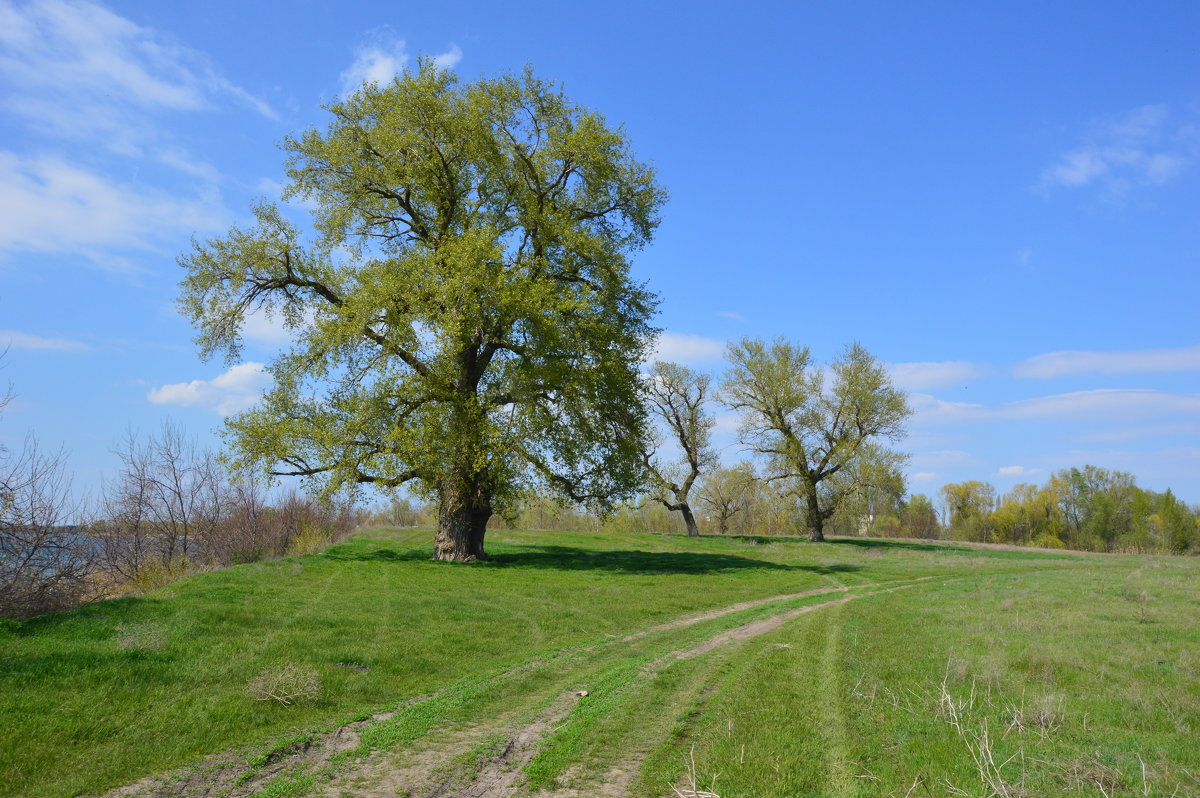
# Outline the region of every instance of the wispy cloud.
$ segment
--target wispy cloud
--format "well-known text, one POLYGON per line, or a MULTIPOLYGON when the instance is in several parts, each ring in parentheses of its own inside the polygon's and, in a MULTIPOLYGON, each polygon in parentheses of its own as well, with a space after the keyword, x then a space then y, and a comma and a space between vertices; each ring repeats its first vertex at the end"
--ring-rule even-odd
POLYGON ((1076 440, 1083 442, 1119 443, 1157 439, 1179 440, 1187 436, 1200 436, 1200 421, 1180 421, 1171 423, 1132 425, 1121 425, 1088 431, 1072 436, 1076 440))
POLYGON ((190 199, 148 187, 116 184, 95 173, 48 156, 25 160, 12 152, 0 151, 0 252, 37 252, 81 254, 106 267, 121 262, 108 256, 109 249, 148 249, 170 236, 214 229, 225 221, 225 212, 215 189, 190 199))
POLYGON ((904 390, 923 390, 959 384, 989 375, 992 371, 991 367, 985 364, 962 361, 943 361, 941 362, 910 362, 890 364, 888 367, 895 385, 904 390))
POLYGON ((31 350, 73 352, 83 352, 89 349, 88 345, 80 341, 58 338, 49 338, 13 330, 0 330, 0 352, 10 349, 17 350, 31 350))
POLYGON ((1188 371, 1200 371, 1200 345, 1186 347, 1114 351, 1062 351, 1042 354, 1018 363, 1013 369, 1014 376, 1025 378, 1048 379, 1080 374, 1094 373, 1098 374, 1157 373, 1188 371))
POLYGON ((206 56, 154 30, 139 25, 95 3, 78 0, 37 0, 24 4, 0 3, 0 74, 3 78, 0 101, 9 112, 20 116, 37 129, 67 138, 103 141, 110 150, 134 155, 156 139, 156 128, 146 122, 153 113, 209 110, 228 105, 241 106, 272 119, 276 114, 267 103, 221 75, 206 56))
POLYGON ((715 316, 736 321, 744 321, 744 316, 738 313, 730 311, 718 311, 714 314, 715 316))
POLYGON ((195 380, 165 385, 151 390, 146 396, 151 403, 189 407, 197 406, 211 409, 223 416, 243 411, 253 406, 273 382, 271 375, 266 372, 262 363, 248 362, 232 367, 211 380, 195 380))
MULTIPOLYGON (((390 28, 384 27, 370 33, 354 52, 354 61, 340 75, 343 93, 348 94, 358 89, 365 83, 386 84, 402 72, 409 60, 406 42, 395 34, 390 28)), ((458 45, 452 43, 447 51, 433 56, 432 60, 443 69, 452 68, 462 60, 463 52, 458 45)))
POLYGON ((1174 121, 1169 107, 1163 105, 1146 105, 1123 114, 1104 118, 1093 124, 1091 132, 1079 146, 1062 154, 1056 163, 1044 170, 1038 186, 1043 190, 1079 188, 1090 185, 1102 185, 1113 195, 1122 195, 1135 186, 1155 186, 1168 182, 1191 166, 1197 150, 1197 137, 1193 126, 1174 121))
POLYGON ((1182 394, 1151 390, 1097 389, 1026 399, 995 406, 969 403, 943 401, 927 394, 910 394, 910 401, 916 411, 914 423, 925 425, 953 424, 1019 420, 1080 422, 1087 421, 1133 421, 1174 416, 1200 415, 1200 394, 1182 394))
POLYGON ((692 365, 715 362, 723 358, 726 346, 724 341, 695 335, 666 332, 659 336, 651 360, 660 360, 692 365))

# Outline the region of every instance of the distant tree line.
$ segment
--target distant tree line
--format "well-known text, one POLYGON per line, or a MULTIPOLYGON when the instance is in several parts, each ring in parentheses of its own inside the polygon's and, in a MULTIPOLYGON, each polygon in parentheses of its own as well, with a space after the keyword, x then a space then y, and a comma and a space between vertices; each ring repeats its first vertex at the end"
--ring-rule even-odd
POLYGON ((1019 484, 1001 496, 989 483, 973 481, 947 485, 941 489, 941 527, 947 537, 963 540, 1111 552, 1195 553, 1200 551, 1200 530, 1198 526, 1198 508, 1188 506, 1169 489, 1161 493, 1137 487, 1133 474, 1090 466, 1058 470, 1043 485, 1019 484))
MULTIPOLYGON (((833 535, 963 541, 1103 552, 1170 554, 1200 554, 1200 507, 1187 505, 1170 490, 1159 492, 1138 487, 1130 474, 1089 466, 1059 470, 1042 485, 1019 484, 1003 495, 987 482, 972 481, 945 485, 935 500, 924 494, 905 495, 902 482, 848 500, 831 518, 828 529, 833 535)), ((794 495, 774 488, 747 460, 732 466, 715 467, 696 482, 696 522, 707 533, 747 536, 791 536, 805 533, 805 511, 794 495)), ((551 496, 529 496, 514 516, 493 519, 493 528, 686 534, 685 519, 652 499, 622 504, 604 518, 580 508, 565 506, 551 496)), ((373 512, 373 523, 406 526, 427 526, 436 522, 436 507, 402 499, 373 512)))

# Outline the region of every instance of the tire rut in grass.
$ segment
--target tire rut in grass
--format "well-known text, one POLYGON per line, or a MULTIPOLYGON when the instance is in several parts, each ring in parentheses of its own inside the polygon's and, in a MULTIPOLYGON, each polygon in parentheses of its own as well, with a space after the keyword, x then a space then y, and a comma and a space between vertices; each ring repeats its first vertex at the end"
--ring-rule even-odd
MULTIPOLYGON (((711 636, 699 644, 675 649, 647 661, 637 672, 637 677, 631 684, 613 679, 624 701, 636 700, 639 685, 643 685, 676 662, 687 659, 776 630, 789 620, 814 611, 843 604, 858 598, 892 592, 916 586, 915 581, 879 590, 859 593, 834 600, 790 610, 734 627, 711 636)), ((565 790, 555 789, 538 791, 538 798, 563 798, 588 795, 620 796, 627 795, 626 787, 637 777, 640 766, 649 754, 649 750, 626 750, 622 759, 627 764, 621 771, 620 782, 614 784, 611 774, 605 774, 602 781, 565 790)), ((730 612, 798 596, 791 595, 733 605, 735 609, 726 608, 706 614, 705 620, 720 617, 730 612)), ((570 731, 571 719, 566 717, 558 735, 580 736, 580 730, 570 731)), ((820 595, 828 590, 802 593, 801 596, 820 595)), ((597 689, 597 697, 604 701, 606 690, 597 689)), ((687 624, 676 623, 671 629, 687 624)), ((547 741, 551 746, 555 742, 553 738, 547 741)), ((868 589, 876 585, 863 585, 868 589)), ((687 619, 693 623, 699 620, 687 619)))
POLYGON ((785 623, 802 615, 825 608, 847 603, 859 598, 893 592, 914 586, 909 583, 888 588, 853 595, 813 605, 808 605, 761 619, 726 630, 693 647, 677 651, 668 656, 677 659, 684 659, 699 655, 733 642, 738 642, 777 630, 785 623))
POLYGON ((500 718, 489 724, 479 724, 446 731, 432 745, 415 752, 402 752, 398 757, 376 751, 367 762, 324 785, 320 793, 326 796, 343 796, 351 792, 358 798, 394 798, 399 795, 409 798, 499 798, 513 794, 523 781, 522 769, 533 757, 540 741, 567 716, 580 697, 576 692, 565 692, 528 722, 513 725, 512 718, 500 718))
MULTIPOLYGON (((451 734, 436 751, 425 751, 417 762, 389 773, 380 768, 383 756, 373 755, 350 771, 350 775, 366 776, 374 772, 383 793, 356 779, 353 794, 365 796, 407 794, 432 798, 488 798, 512 794, 523 780, 521 772, 536 754, 539 746, 569 716, 574 705, 568 692, 528 725, 506 728, 503 721, 451 734), (482 755, 464 771, 450 766, 451 761, 468 752, 487 735, 505 735, 501 749, 482 755), (450 770, 450 777, 437 776, 450 770)), ((197 767, 165 776, 151 777, 108 794, 112 798, 165 798, 188 795, 242 798, 271 787, 273 780, 319 771, 339 757, 372 745, 372 731, 407 709, 437 702, 444 692, 408 701, 397 710, 345 725, 329 733, 302 735, 248 767, 243 753, 209 757, 197 767)), ((773 615, 714 634, 700 644, 676 649, 646 662, 642 674, 657 672, 674 661, 693 657, 726 645, 771 632, 798 616, 868 595, 903 589, 937 576, 927 576, 914 579, 811 590, 740 602, 652 626, 621 638, 569 648, 578 655, 636 641, 653 634, 672 631, 772 603, 832 593, 867 591, 773 615)), ((546 662, 533 659, 483 681, 477 689, 496 679, 513 678, 546 662)), ((623 795, 623 785, 609 783, 597 795, 623 795)), ((340 776, 324 784, 325 795, 342 795, 329 789, 346 781, 340 776)), ((622 781, 627 783, 636 775, 634 767, 622 781)), ((544 795, 579 794, 571 792, 553 792, 544 795)), ((310 789, 322 790, 322 785, 313 783, 310 789)), ((432 719, 435 728, 442 723, 432 719)))
POLYGON ((935 574, 906 580, 895 580, 846 586, 820 588, 740 602, 700 613, 685 616, 632 633, 615 641, 621 643, 628 643, 654 633, 678 629, 737 612, 773 603, 827 594, 879 587, 901 583, 914 583, 938 578, 935 574))

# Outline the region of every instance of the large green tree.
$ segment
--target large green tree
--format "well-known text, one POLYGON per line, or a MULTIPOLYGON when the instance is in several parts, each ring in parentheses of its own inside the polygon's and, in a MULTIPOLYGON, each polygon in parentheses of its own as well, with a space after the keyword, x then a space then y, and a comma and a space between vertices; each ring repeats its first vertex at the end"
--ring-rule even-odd
POLYGON ((911 413, 905 395, 892 384, 886 368, 857 343, 850 345, 824 369, 813 362, 809 350, 779 338, 771 343, 748 338, 728 346, 729 367, 720 392, 727 406, 742 413, 742 440, 751 450, 767 458, 769 480, 785 482, 803 504, 810 540, 824 540, 823 527, 844 501, 898 470, 904 456, 883 447, 882 441, 897 440, 905 434, 904 422, 911 413))
POLYGON ((265 463, 274 474, 307 477, 327 491, 350 483, 413 489, 440 501, 434 558, 461 561, 483 558, 487 520, 534 486, 547 486, 573 501, 605 505, 638 489, 647 423, 638 371, 656 332, 650 323, 658 298, 630 277, 630 255, 651 239, 665 195, 650 166, 635 159, 626 134, 527 71, 466 83, 427 60, 387 85, 370 84, 328 107, 331 123, 285 140, 288 181, 283 198, 301 200, 312 212, 312 230, 307 236, 271 203, 254 207, 255 225, 197 245, 185 256, 181 306, 197 327, 201 353, 238 357, 245 315, 260 311, 283 318, 297 342, 270 364, 276 384, 257 407, 226 422, 239 462, 265 463))

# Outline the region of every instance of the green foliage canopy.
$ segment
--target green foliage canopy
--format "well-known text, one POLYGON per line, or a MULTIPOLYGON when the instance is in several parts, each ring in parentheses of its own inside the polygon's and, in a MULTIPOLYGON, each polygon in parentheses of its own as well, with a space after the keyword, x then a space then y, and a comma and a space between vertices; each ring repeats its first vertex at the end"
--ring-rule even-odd
POLYGON ((238 358, 246 314, 258 311, 282 318, 297 342, 268 366, 276 382, 259 407, 228 420, 229 435, 241 461, 267 463, 274 474, 307 476, 327 490, 348 484, 409 485, 441 499, 444 512, 472 515, 474 527, 534 483, 544 483, 575 500, 603 504, 636 489, 646 424, 637 369, 656 331, 650 323, 658 298, 629 276, 629 256, 651 239, 665 195, 650 167, 634 158, 626 135, 530 72, 464 83, 427 60, 387 86, 371 84, 329 106, 331 124, 284 140, 289 178, 283 198, 301 200, 312 210, 313 236, 306 237, 275 204, 256 205, 254 225, 196 245, 183 258, 182 309, 198 329, 202 354, 238 358))
POLYGON ((730 366, 721 389, 725 403, 743 413, 742 440, 756 453, 767 457, 770 479, 788 481, 804 504, 811 538, 823 540, 823 523, 834 515, 841 503, 870 485, 883 490, 896 481, 903 456, 884 447, 880 441, 900 439, 905 433, 904 422, 912 414, 905 395, 893 385, 886 369, 858 343, 849 345, 828 367, 829 385, 824 370, 813 363, 808 347, 798 347, 780 338, 769 344, 749 337, 728 347, 730 366))

